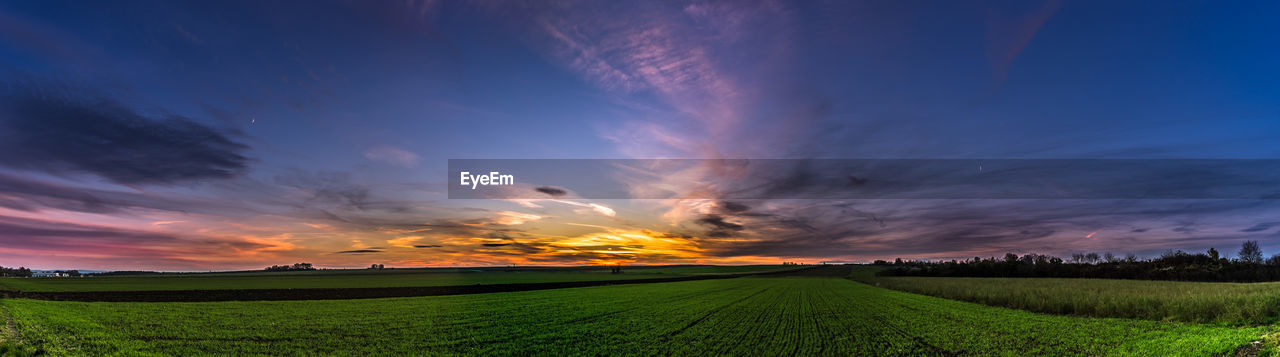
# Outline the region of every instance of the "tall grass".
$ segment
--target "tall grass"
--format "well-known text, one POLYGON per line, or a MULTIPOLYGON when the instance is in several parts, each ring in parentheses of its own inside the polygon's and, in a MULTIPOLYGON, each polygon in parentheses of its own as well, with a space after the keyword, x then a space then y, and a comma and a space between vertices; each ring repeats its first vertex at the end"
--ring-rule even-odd
POLYGON ((1178 321, 1232 325, 1247 325, 1277 323, 1280 317, 1280 282, 1256 283, 1226 283, 1091 279, 1031 278, 898 277, 876 276, 874 267, 858 267, 851 276, 854 280, 880 287, 951 299, 1044 313, 1090 316, 1132 318, 1163 321, 1178 321))

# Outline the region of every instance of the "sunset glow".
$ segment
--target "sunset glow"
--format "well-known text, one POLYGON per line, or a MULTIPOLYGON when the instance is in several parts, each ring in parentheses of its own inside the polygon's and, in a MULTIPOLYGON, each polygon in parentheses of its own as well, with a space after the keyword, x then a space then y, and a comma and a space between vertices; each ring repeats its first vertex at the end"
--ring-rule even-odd
MULTIPOLYGON (((1251 190, 1216 182, 1206 190, 1197 172, 1149 169, 1116 173, 1033 163, 1043 177, 996 159, 1214 159, 1204 165, 1245 185, 1274 174, 1227 160, 1280 158, 1274 84, 1280 81, 1275 51, 1245 51, 1280 46, 1258 11, 1198 21, 1236 29, 1214 34, 1153 22, 1137 26, 1122 15, 1147 12, 1130 4, 1031 2, 1014 6, 944 4, 927 10, 911 3, 714 2, 710 3, 362 2, 260 4, 255 2, 62 4, 36 1, 0 5, 0 58, 6 66, 0 113, 0 261, 6 266, 103 270, 234 270, 306 261, 321 267, 657 264, 869 262, 878 259, 964 259, 1030 252, 1063 255, 1090 250, 1152 256, 1169 249, 1201 251, 1249 240, 1280 244, 1277 200, 1226 197, 1251 190), (449 160, 647 159, 587 167, 531 160, 521 167, 475 167, 464 177, 449 172, 449 160), (845 171, 804 159, 905 159, 845 171), (955 167, 910 164, 919 159, 978 160, 955 167), (458 198, 450 180, 467 180, 466 191, 504 194, 458 198), (976 192, 1010 196, 954 198, 976 192), (760 161, 784 159, 763 170, 760 161), (1138 185, 1106 186, 1118 179, 1138 185)), ((1170 19, 1202 12, 1189 5, 1162 9, 1170 19)))

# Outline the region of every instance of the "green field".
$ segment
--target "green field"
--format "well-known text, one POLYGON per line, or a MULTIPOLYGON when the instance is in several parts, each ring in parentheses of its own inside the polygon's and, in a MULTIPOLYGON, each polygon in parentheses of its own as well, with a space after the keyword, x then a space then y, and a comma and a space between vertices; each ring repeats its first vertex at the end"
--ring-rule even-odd
POLYGON ((274 272, 205 273, 71 278, 28 278, 0 279, 0 289, 40 292, 81 291, 127 291, 319 288, 367 288, 529 283, 663 278, 681 276, 765 272, 792 269, 796 267, 777 265, 755 265, 751 266, 686 266, 625 268, 623 274, 610 274, 607 268, 581 269, 513 269, 509 271, 494 269, 400 269, 378 270, 333 270, 274 272))
POLYGON ((1052 314, 1134 318, 1163 321, 1176 321, 1240 325, 1272 324, 1280 320, 1280 282, 1262 283, 1226 283, 1093 279, 1025 278, 910 277, 875 276, 876 267, 856 267, 852 278, 875 286, 958 300, 1052 314))
POLYGON ((161 354, 166 355, 247 354, 296 355, 330 354, 339 355, 439 354, 490 355, 496 354, 789 355, 1209 355, 1228 353, 1271 331, 1271 327, 1232 327, 1127 319, 1055 316, 987 306, 883 289, 836 277, 750 277, 744 278, 452 296, 356 300, 182 303, 90 303, 7 299, 0 302, 28 347, 55 355, 161 354))

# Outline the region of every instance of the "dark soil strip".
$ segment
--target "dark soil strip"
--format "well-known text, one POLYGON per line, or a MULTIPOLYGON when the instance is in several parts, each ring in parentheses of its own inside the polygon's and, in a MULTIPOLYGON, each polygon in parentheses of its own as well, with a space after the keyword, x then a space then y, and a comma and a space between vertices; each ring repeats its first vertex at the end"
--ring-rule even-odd
POLYGON ((810 271, 830 268, 824 265, 777 272, 690 276, 680 277, 619 280, 475 285, 408 287, 365 288, 333 288, 190 290, 65 292, 40 292, 0 291, 0 297, 63 301, 109 302, 190 302, 245 301, 314 300, 356 299, 453 295, 507 292, 616 285, 672 282, 734 278, 746 276, 774 276, 805 275, 810 271))

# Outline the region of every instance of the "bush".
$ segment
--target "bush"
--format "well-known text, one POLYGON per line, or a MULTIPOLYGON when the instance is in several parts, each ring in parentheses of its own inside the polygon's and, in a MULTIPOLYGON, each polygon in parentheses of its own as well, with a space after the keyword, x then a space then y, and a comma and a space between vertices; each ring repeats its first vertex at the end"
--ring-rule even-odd
POLYGON ((970 260, 958 261, 954 260, 941 262, 896 260, 892 268, 881 271, 880 275, 899 276, 977 277, 1032 277, 1087 278, 1197 281, 1243 282, 1275 281, 1280 280, 1280 254, 1264 261, 1256 241, 1244 242, 1238 261, 1215 257, 1218 252, 1211 248, 1208 253, 1191 254, 1181 251, 1167 251, 1159 257, 1147 260, 1140 260, 1130 255, 1124 259, 1118 259, 1108 252, 1104 261, 1097 253, 1074 253, 1070 264, 1057 257, 1032 253, 1020 257, 1010 252, 1002 258, 974 258, 970 260))
POLYGON ((309 263, 296 263, 291 266, 287 265, 275 265, 268 267, 263 270, 267 271, 298 271, 317 270, 309 263))

